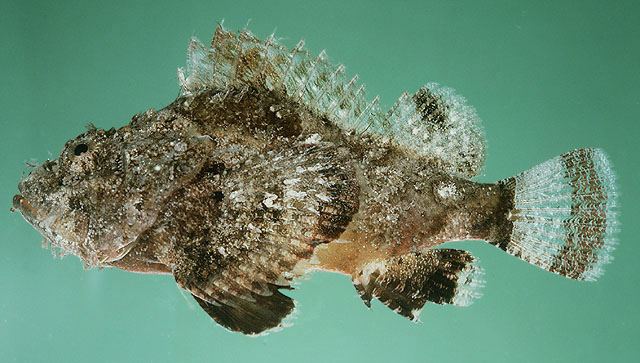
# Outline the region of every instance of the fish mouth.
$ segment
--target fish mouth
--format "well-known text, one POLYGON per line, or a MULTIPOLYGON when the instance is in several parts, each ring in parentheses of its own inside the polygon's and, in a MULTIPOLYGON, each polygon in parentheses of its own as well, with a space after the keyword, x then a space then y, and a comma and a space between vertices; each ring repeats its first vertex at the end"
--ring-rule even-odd
MULTIPOLYGON (((69 249, 67 240, 57 233, 54 228, 58 220, 57 216, 53 213, 46 214, 44 208, 37 208, 26 198, 22 194, 17 194, 13 196, 11 212, 20 212, 25 220, 33 226, 45 239, 44 247, 55 247, 60 249, 60 253, 56 252, 55 255, 60 256, 69 253, 76 255, 85 261, 83 252, 79 249, 69 249)), ((51 209, 55 211, 56 207, 51 209)))
POLYGON ((110 253, 106 252, 102 253, 100 257, 100 265, 104 265, 110 263, 120 260, 129 254, 129 253, 135 245, 136 241, 130 243, 117 249, 110 253))
POLYGON ((24 217, 28 219, 28 220, 32 220, 37 215, 37 211, 26 198, 19 194, 15 194, 13 198, 11 211, 13 212, 18 211, 22 213, 24 217))
POLYGON ((46 230, 42 227, 41 222, 42 216, 41 209, 34 207, 32 203, 28 202, 30 201, 20 194, 16 194, 13 198, 12 203, 11 212, 20 212, 23 218, 45 237, 46 240, 53 240, 50 234, 46 233, 46 230))
MULTIPOLYGON (((40 232, 50 246, 60 247, 66 253, 70 253, 79 257, 87 264, 91 266, 103 266, 107 264, 124 258, 133 248, 136 244, 136 240, 129 243, 114 250, 109 250, 95 251, 95 256, 87 252, 83 246, 78 249, 70 249, 66 247, 65 239, 54 230, 58 220, 57 216, 51 212, 48 216, 44 208, 35 206, 26 198, 20 194, 13 195, 11 212, 20 212, 23 218, 39 232, 40 232)), ((88 228, 86 234, 84 241, 81 245, 91 245, 88 228)), ((55 206, 52 211, 56 210, 55 206)))

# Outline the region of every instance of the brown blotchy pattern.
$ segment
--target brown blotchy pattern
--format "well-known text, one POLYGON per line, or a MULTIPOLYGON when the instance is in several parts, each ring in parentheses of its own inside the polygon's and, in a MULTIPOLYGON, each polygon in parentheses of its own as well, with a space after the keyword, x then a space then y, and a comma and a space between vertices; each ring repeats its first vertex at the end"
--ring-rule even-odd
MULTIPOLYGON (((327 193, 328 201, 322 200, 318 210, 319 214, 319 218, 316 231, 317 235, 322 237, 321 242, 329 242, 338 238, 345 230, 351 221, 354 214, 359 210, 359 196, 358 185, 351 183, 347 180, 343 179, 341 182, 333 184, 328 188, 327 193)), ((341 175, 342 179, 347 176, 341 175)))
POLYGON ((180 97, 169 107, 189 117, 207 131, 218 130, 226 132, 238 128, 243 138, 271 139, 278 137, 291 138, 301 135, 304 119, 300 114, 305 112, 297 104, 285 101, 274 92, 265 92, 250 88, 224 90, 223 91, 211 90, 200 93, 192 97, 180 97))
POLYGON ((344 273, 356 277, 363 265, 372 261, 385 260, 395 256, 433 248, 446 241, 472 239, 481 239, 504 248, 511 234, 512 222, 506 218, 513 205, 513 189, 505 183, 489 184, 482 184, 436 174, 429 177, 419 176, 414 178, 402 177, 411 180, 410 184, 401 184, 393 193, 389 193, 393 182, 401 180, 389 174, 370 172, 371 176, 366 179, 368 183, 362 185, 365 191, 361 193, 360 212, 355 215, 349 227, 337 242, 333 242, 316 250, 320 268, 344 273), (440 195, 443 189, 452 193, 440 195))
POLYGON ((413 96, 417 111, 421 114, 422 120, 437 127, 444 127, 448 116, 449 108, 440 96, 436 95, 427 88, 423 87, 416 92, 413 96))
POLYGON ((473 229, 480 232, 473 237, 484 240, 506 251, 508 243, 510 242, 513 228, 513 223, 508 217, 514 207, 514 198, 515 192, 513 188, 513 178, 508 179, 489 186, 495 193, 493 198, 481 198, 478 194, 477 200, 492 201, 492 207, 482 206, 491 212, 486 219, 479 219, 473 229))
POLYGON ((401 255, 378 261, 379 268, 365 266, 365 270, 360 270, 354 280, 356 289, 367 306, 370 306, 371 299, 374 297, 399 314, 411 319, 417 319, 420 311, 427 301, 439 304, 453 304, 458 286, 468 282, 458 280, 463 270, 469 268, 474 259, 468 252, 450 249, 439 249, 416 253, 412 253, 401 255))

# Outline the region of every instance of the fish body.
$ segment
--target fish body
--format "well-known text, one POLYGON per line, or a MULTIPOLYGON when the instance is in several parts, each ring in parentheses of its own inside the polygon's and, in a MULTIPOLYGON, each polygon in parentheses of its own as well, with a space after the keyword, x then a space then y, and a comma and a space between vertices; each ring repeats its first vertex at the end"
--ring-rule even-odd
POLYGON ((368 103, 356 78, 345 79, 344 67, 330 65, 324 53, 312 57, 300 43, 290 51, 277 43, 273 36, 262 42, 247 31, 232 33, 218 27, 209 48, 195 40, 190 43, 186 70, 178 70, 182 94, 166 108, 140 113, 120 129, 102 130, 91 128, 66 144, 59 158, 36 167, 19 185, 20 194, 14 197, 13 206, 40 232, 55 250, 80 257, 87 267, 115 267, 134 272, 172 274, 180 287, 190 292, 203 309, 223 327, 247 334, 258 334, 282 327, 296 304, 282 292, 310 270, 322 270, 348 274, 366 305, 375 297, 401 315, 416 320, 425 303, 467 305, 479 295, 482 271, 473 255, 463 250, 434 248, 449 240, 482 239, 513 255, 542 268, 573 279, 592 280, 598 277, 615 244, 615 181, 605 154, 599 149, 577 149, 515 176, 495 183, 473 182, 484 162, 485 141, 476 112, 452 90, 430 83, 411 95, 404 93, 389 111, 380 110, 377 97, 368 103))

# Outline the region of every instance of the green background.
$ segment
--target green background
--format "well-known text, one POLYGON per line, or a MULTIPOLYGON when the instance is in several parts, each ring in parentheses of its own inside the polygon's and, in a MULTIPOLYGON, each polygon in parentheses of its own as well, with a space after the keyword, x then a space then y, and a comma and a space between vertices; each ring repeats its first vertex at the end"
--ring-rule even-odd
POLYGON ((640 44, 639 7, 631 1, 513 1, 373 2, 351 1, 310 2, 184 1, 2 1, 0 8, 0 124, 2 129, 0 199, 6 207, 0 216, 0 362, 60 361, 207 362, 425 362, 429 361, 530 362, 550 361, 567 362, 635 361, 640 353, 639 264, 639 184, 640 44), (506 177, 580 145, 603 147, 610 155, 619 179, 622 230, 614 262, 597 283, 579 283, 539 270, 480 242, 456 243, 482 259, 487 281, 483 298, 468 308, 430 305, 422 312, 422 324, 412 324, 378 303, 367 311, 346 277, 318 272, 292 292, 301 309, 293 327, 264 337, 251 338, 227 332, 213 323, 167 276, 136 275, 115 270, 84 271, 77 258, 54 259, 40 244, 41 238, 19 215, 9 213, 9 205, 27 161, 55 157, 66 140, 81 132, 88 120, 103 128, 124 125, 134 113, 168 104, 178 93, 175 70, 184 63, 187 42, 192 34, 208 41, 217 22, 223 18, 228 29, 241 29, 251 18, 250 29, 262 38, 275 30, 288 46, 303 37, 312 51, 326 50, 333 61, 344 63, 351 74, 358 73, 372 95, 378 94, 388 107, 403 90, 413 91, 432 79, 455 88, 473 104, 484 121, 489 146, 486 168, 479 180, 490 181, 506 177))

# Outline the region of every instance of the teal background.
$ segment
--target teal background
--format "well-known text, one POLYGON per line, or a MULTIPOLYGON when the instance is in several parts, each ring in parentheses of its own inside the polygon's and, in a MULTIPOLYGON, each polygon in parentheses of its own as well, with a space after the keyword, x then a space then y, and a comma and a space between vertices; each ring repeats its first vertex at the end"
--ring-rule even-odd
POLYGON ((301 1, 33 1, 3 0, 0 6, 0 122, 3 140, 0 144, 0 200, 6 206, 0 217, 0 361, 125 362, 446 362, 625 362, 638 360, 640 324, 638 261, 639 173, 640 48, 639 3, 631 1, 410 1, 376 2, 350 1, 305 2, 301 1), (483 298, 468 308, 430 305, 422 312, 422 324, 412 324, 378 303, 367 311, 346 277, 317 272, 290 294, 299 301, 300 311, 291 328, 257 339, 230 333, 215 325, 167 276, 136 275, 112 269, 85 271, 77 258, 54 259, 40 244, 41 238, 19 215, 9 213, 9 206, 26 161, 55 157, 66 140, 81 132, 88 120, 103 128, 124 125, 134 113, 168 104, 178 93, 175 70, 184 63, 187 42, 192 34, 209 41, 217 21, 224 19, 228 29, 241 29, 251 18, 250 29, 263 38, 275 29, 289 46, 303 37, 312 51, 326 50, 333 61, 344 63, 351 74, 358 73, 372 95, 379 94, 388 107, 403 90, 413 91, 432 79, 455 88, 473 104, 484 121, 489 148, 485 172, 478 179, 486 182, 506 177, 580 145, 603 147, 610 155, 619 179, 622 230, 614 262, 597 283, 579 283, 539 270, 480 242, 456 242, 455 246, 468 249, 481 259, 487 283, 483 298))

